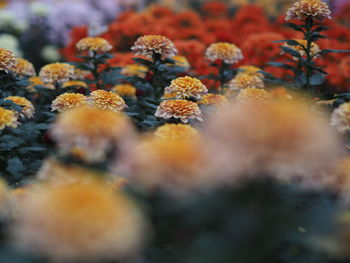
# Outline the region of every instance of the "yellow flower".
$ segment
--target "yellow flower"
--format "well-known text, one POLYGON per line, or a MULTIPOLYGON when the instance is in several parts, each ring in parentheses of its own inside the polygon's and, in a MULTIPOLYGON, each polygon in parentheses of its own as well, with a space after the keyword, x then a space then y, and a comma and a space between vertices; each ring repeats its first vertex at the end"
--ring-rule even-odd
POLYGON ((188 70, 191 66, 189 62, 186 57, 182 56, 179 56, 177 55, 171 58, 175 61, 175 66, 183 67, 186 70, 188 70))
POLYGON ((167 140, 182 139, 192 139, 199 135, 199 133, 196 129, 189 125, 185 124, 164 124, 156 129, 154 133, 154 135, 158 138, 167 140))
POLYGON ((68 81, 63 83, 62 88, 65 88, 75 86, 85 88, 86 88, 89 86, 85 83, 87 82, 81 81, 68 81))
POLYGON ((331 12, 329 8, 328 4, 320 0, 298 0, 287 12, 286 20, 295 19, 293 18, 299 19, 303 19, 310 16, 315 17, 313 18, 319 19, 326 18, 331 19, 331 12))
POLYGON ((177 51, 177 50, 173 42, 167 38, 163 36, 157 35, 146 35, 138 38, 134 45, 131 49, 135 52, 136 55, 143 55, 152 58, 153 55, 156 54, 160 55, 163 58, 171 58, 176 55, 177 51))
POLYGON ((6 97, 5 100, 9 100, 22 107, 22 113, 19 115, 22 117, 31 118, 34 116, 35 110, 34 106, 33 105, 30 101, 23 97, 17 96, 8 96, 10 97, 6 97))
POLYGON ((43 86, 44 84, 44 83, 40 77, 38 76, 32 76, 34 77, 30 77, 29 80, 33 85, 43 86))
POLYGON ((337 135, 329 126, 326 118, 322 118, 319 113, 315 114, 311 111, 309 105, 303 104, 297 101, 284 100, 280 101, 273 100, 269 103, 264 104, 232 105, 224 108, 210 118, 207 123, 205 133, 210 141, 211 153, 215 158, 218 169, 218 177, 230 175, 229 181, 244 180, 253 177, 266 175, 276 177, 280 179, 300 182, 304 178, 312 176, 316 177, 333 166, 341 151, 341 144, 337 135))
POLYGON ((27 60, 22 58, 18 58, 17 61, 15 71, 17 75, 22 76, 26 76, 31 77, 36 75, 36 73, 33 64, 27 60))
POLYGON ((123 75, 128 76, 137 76, 141 78, 144 78, 146 75, 147 71, 147 67, 143 66, 144 65, 135 64, 132 64, 124 66, 121 72, 123 75))
POLYGON ((207 183, 210 178, 210 165, 208 152, 205 149, 205 143, 202 143, 198 138, 186 139, 173 139, 169 140, 165 139, 154 138, 154 139, 143 141, 134 147, 125 161, 120 165, 125 166, 124 170, 130 180, 138 183, 142 186, 150 189, 157 188, 163 189, 166 193, 177 194, 185 193, 194 188, 205 188, 211 185, 207 183))
POLYGON ((65 185, 60 187, 52 186, 43 187, 27 197, 18 213, 15 224, 12 229, 14 239, 21 249, 37 255, 42 256, 52 262, 67 262, 94 261, 98 262, 119 259, 124 259, 137 253, 142 246, 145 227, 144 219, 140 211, 126 195, 120 191, 112 191, 108 185, 96 180, 89 183, 79 184, 80 183, 65 185))
POLYGON ((39 75, 42 80, 44 83, 53 84, 60 84, 64 82, 66 82, 74 78, 74 67, 68 64, 64 63, 53 63, 45 66, 41 69, 39 75))
POLYGON ((205 55, 208 60, 213 62, 217 60, 221 60, 225 62, 227 64, 234 64, 243 59, 243 56, 241 50, 236 45, 229 43, 223 42, 220 42, 212 44, 206 49, 205 55))
POLYGON ((52 102, 51 106, 51 110, 54 111, 63 112, 70 109, 77 107, 86 106, 87 104, 87 98, 83 94, 75 93, 65 93, 60 95, 52 102))
POLYGON ((114 111, 120 111, 124 110, 127 106, 125 102, 122 97, 117 94, 103 90, 96 90, 90 94, 90 96, 88 99, 90 105, 97 108, 104 109, 108 109, 114 111))
POLYGON ((97 37, 87 37, 82 39, 77 43, 77 45, 76 46, 78 50, 83 51, 87 50, 89 51, 100 52, 102 53, 110 51, 113 48, 107 40, 103 38, 97 37))
POLYGON ((190 98, 192 97, 197 99, 201 99, 203 95, 205 95, 208 91, 206 87, 199 79, 190 77, 188 76, 184 76, 186 77, 180 77, 175 79, 171 81, 170 86, 166 87, 164 91, 166 93, 171 93, 176 95, 176 97, 181 98, 190 98))
POLYGON ((1 107, 0 108, 0 130, 4 129, 6 127, 16 128, 18 125, 18 116, 14 111, 5 109, 1 107))
POLYGON ((188 123, 189 119, 194 119, 199 121, 203 121, 201 111, 196 103, 190 101, 184 100, 166 100, 161 102, 157 109, 155 116, 161 118, 168 119, 172 118, 179 119, 184 123, 188 123))
POLYGON ((51 132, 54 139, 58 142, 60 151, 63 153, 69 153, 75 149, 79 149, 84 152, 85 158, 87 161, 92 162, 103 160, 112 151, 121 144, 126 143, 133 134, 133 130, 128 118, 121 113, 112 111, 95 108, 77 107, 62 113, 58 116, 51 132))
POLYGON ((345 133, 349 131, 350 129, 350 102, 348 102, 343 104, 333 111, 331 118, 331 125, 336 127, 337 130, 341 133, 345 133))
POLYGON ((229 88, 235 90, 239 89, 254 88, 264 88, 264 81, 259 77, 254 75, 242 74, 244 73, 240 74, 237 74, 236 77, 229 82, 229 88))
POLYGON ((16 67, 17 61, 17 59, 13 52, 10 51, 2 48, 0 48, 0 70, 7 72, 10 71, 14 71, 16 67))
POLYGON ((242 71, 237 74, 244 74, 249 75, 256 76, 262 79, 264 78, 264 75, 258 71, 262 71, 262 69, 258 67, 250 65, 246 65, 244 66, 240 66, 238 69, 242 71))
MULTIPOLYGON (((305 50, 307 47, 307 40, 301 39, 293 39, 296 41, 303 46, 297 45, 293 46, 289 45, 286 43, 283 45, 285 46, 292 49, 296 51, 302 56, 306 56, 306 52, 305 50)), ((311 44, 311 51, 310 49, 311 56, 313 56, 317 57, 319 55, 317 55, 321 50, 317 43, 313 42, 311 44)))
POLYGON ((247 88, 241 90, 236 98, 237 102, 241 104, 263 104, 268 103, 272 100, 272 95, 267 91, 263 89, 257 88, 247 88))
POLYGON ((136 89, 133 85, 129 84, 120 84, 113 87, 112 91, 115 92, 121 96, 124 96, 135 97, 136 93, 136 89))
POLYGON ((227 105, 228 102, 225 96, 218 94, 207 94, 202 97, 202 99, 197 103, 199 104, 208 105, 217 106, 215 107, 227 105))

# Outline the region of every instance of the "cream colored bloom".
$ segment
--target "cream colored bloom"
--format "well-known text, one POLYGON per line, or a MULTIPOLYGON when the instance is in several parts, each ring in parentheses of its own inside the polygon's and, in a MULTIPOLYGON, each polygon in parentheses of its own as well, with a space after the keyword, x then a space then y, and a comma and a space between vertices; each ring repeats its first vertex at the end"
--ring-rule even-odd
POLYGON ((143 55, 152 58, 153 54, 157 54, 161 56, 163 58, 171 58, 176 55, 177 51, 177 50, 173 42, 167 38, 163 36, 157 35, 146 35, 138 38, 134 45, 131 49, 135 52, 136 55, 143 55))
POLYGON ((235 45, 230 43, 223 42, 219 42, 213 44, 208 47, 205 53, 206 58, 211 61, 213 62, 217 60, 221 60, 228 64, 234 64, 243 59, 243 55, 241 49, 239 48, 235 45))
POLYGON ((345 133, 349 131, 350 131, 350 102, 348 102, 343 104, 333 111, 331 118, 331 125, 336 127, 337 130, 341 133, 345 133))
POLYGON ((199 135, 199 134, 198 130, 187 124, 169 124, 169 123, 161 126, 156 129, 154 133, 155 137, 162 139, 168 140, 181 139, 192 139, 199 135))
POLYGON ((68 64, 64 63, 53 63, 45 66, 41 69, 39 75, 42 80, 44 83, 53 84, 60 84, 64 82, 66 82, 74 78, 74 67, 68 64))
POLYGON ((6 72, 15 70, 17 62, 17 59, 14 53, 8 50, 1 48, 0 49, 0 70, 1 70, 6 72))
POLYGON ((78 50, 83 51, 87 50, 89 51, 100 52, 102 53, 110 51, 113 47, 112 46, 106 39, 98 37, 87 37, 82 39, 77 43, 77 45, 76 46, 78 50))
POLYGON ((70 109, 77 107, 86 106, 87 104, 87 97, 82 94, 76 93, 65 93, 60 95, 52 102, 51 106, 51 110, 54 111, 63 112, 70 109))
POLYGON ((199 121, 203 121, 202 115, 201 111, 196 103, 190 101, 184 100, 166 100, 161 102, 156 111, 155 116, 158 117, 166 119, 172 119, 170 118, 179 119, 184 123, 188 123, 189 119, 194 119, 199 121))
POLYGON ((15 71, 17 75, 21 76, 25 76, 30 77, 37 75, 36 74, 33 64, 27 60, 22 58, 18 58, 17 60, 16 67, 15 71))
POLYGON ((240 91, 236 98, 236 99, 239 104, 264 104, 268 103, 272 100, 273 96, 267 91, 263 89, 259 88, 248 88, 240 90, 240 91))
POLYGON ((236 77, 229 82, 229 88, 235 90, 237 90, 249 88, 264 88, 264 81, 259 77, 255 75, 250 75, 242 73, 243 74, 237 74, 236 77))
POLYGON ((321 0, 298 0, 287 12, 286 20, 295 19, 293 18, 299 19, 303 19, 309 16, 318 19, 326 18, 331 19, 331 12, 327 3, 326 3, 321 0))

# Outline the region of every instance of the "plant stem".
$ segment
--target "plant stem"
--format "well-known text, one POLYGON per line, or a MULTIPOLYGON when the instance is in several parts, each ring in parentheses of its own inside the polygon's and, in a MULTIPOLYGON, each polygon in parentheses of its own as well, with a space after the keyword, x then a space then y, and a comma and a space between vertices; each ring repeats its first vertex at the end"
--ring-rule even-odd
POLYGON ((91 71, 92 74, 96 83, 96 88, 99 89, 100 89, 100 76, 98 70, 98 64, 99 64, 96 59, 96 56, 97 54, 94 50, 92 55, 91 62, 91 63, 93 67, 91 71))
POLYGON ((312 69, 311 65, 313 58, 311 54, 312 42, 311 37, 312 35, 313 19, 311 16, 307 16, 309 17, 306 20, 306 27, 305 38, 307 42, 306 51, 306 56, 307 56, 305 68, 306 72, 306 89, 309 93, 311 99, 313 96, 313 86, 311 85, 312 69))

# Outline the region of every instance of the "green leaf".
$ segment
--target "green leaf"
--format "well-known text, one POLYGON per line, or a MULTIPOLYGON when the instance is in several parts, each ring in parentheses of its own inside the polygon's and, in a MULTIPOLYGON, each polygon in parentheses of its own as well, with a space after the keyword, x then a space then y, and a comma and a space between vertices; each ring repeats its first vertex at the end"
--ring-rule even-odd
POLYGON ((19 175, 25 171, 25 168, 22 162, 18 157, 13 157, 15 158, 12 158, 7 161, 7 165, 6 169, 10 174, 15 175, 19 175))
POLYGON ((325 77, 326 75, 322 73, 318 72, 318 73, 313 74, 311 78, 310 79, 310 84, 313 85, 320 85, 325 82, 325 77))
POLYGON ((295 50, 295 49, 284 46, 281 46, 281 48, 284 52, 289 54, 293 56, 294 57, 301 58, 301 56, 298 51, 295 50))

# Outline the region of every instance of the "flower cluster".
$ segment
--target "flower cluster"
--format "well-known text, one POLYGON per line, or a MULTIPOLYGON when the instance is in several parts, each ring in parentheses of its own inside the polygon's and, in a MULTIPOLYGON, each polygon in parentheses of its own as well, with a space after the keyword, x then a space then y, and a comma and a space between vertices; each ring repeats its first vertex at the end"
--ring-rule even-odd
POLYGON ((325 18, 331 19, 331 12, 329 8, 327 3, 326 3, 321 0, 299 0, 287 11, 287 15, 286 20, 289 20, 294 18, 298 19, 302 19, 306 18, 310 16, 320 19, 325 18))
POLYGON ((74 78, 74 67, 68 64, 64 63, 52 63, 54 64, 49 64, 43 67, 40 71, 39 75, 43 82, 47 83, 48 84, 60 84, 64 82, 68 81, 74 78))
POLYGON ((224 43, 218 42, 220 43, 215 43, 209 46, 206 51, 205 54, 207 59, 213 62, 217 60, 221 60, 228 64, 233 64, 237 63, 241 60, 243 59, 242 51, 236 45, 229 43, 224 43))
POLYGON ((174 94, 175 97, 181 98, 183 99, 192 97, 197 99, 201 99, 208 91, 204 84, 198 79, 187 76, 183 77, 180 77, 173 80, 172 79, 170 86, 169 85, 166 89, 165 87, 165 93, 169 93, 174 94))
POLYGON ((75 93, 65 93, 60 95, 52 102, 52 103, 51 107, 52 111, 56 111, 61 112, 77 107, 86 106, 87 104, 87 98, 83 94, 75 93))
POLYGON ((101 53, 110 51, 112 48, 112 47, 108 42, 107 40, 99 37, 88 37, 81 39, 77 44, 77 46, 78 50, 83 51, 87 51, 85 50, 96 52, 101 52, 101 53))
POLYGON ((117 94, 113 92, 109 92, 104 90, 96 90, 91 93, 88 99, 90 105, 93 107, 101 109, 108 109, 114 111, 120 111, 124 110, 127 106, 123 98, 117 94))
POLYGON ((143 55, 148 57, 152 57, 155 53, 159 55, 163 58, 171 58, 177 54, 177 50, 173 42, 167 38, 163 36, 157 35, 147 35, 139 38, 137 40, 134 45, 134 46, 130 48, 135 52, 136 55, 143 55))

